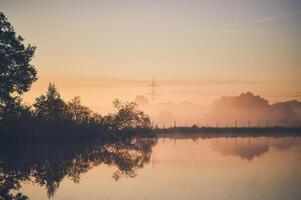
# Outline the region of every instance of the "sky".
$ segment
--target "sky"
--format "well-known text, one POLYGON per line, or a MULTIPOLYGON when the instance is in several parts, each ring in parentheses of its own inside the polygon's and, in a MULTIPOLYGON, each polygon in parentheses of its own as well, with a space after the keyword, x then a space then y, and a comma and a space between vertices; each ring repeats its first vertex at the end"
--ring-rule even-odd
POLYGON ((174 102, 189 101, 205 105, 224 95, 236 95, 248 91, 258 94, 273 102, 294 99, 301 99, 301 37, 301 0, 229 0, 225 1, 215 0, 155 0, 151 1, 139 0, 108 1, 92 0, 88 1, 72 0, 0 0, 0 9, 14 26, 17 33, 23 36, 26 42, 37 46, 37 51, 32 62, 38 70, 39 79, 33 86, 31 91, 24 96, 25 101, 32 102, 36 96, 44 92, 49 82, 55 82, 65 99, 69 99, 73 96, 80 95, 84 103, 99 112, 107 112, 114 98, 129 100, 138 95, 143 95, 149 98, 150 89, 149 85, 154 75, 159 84, 157 101, 164 102, 172 101, 174 102))

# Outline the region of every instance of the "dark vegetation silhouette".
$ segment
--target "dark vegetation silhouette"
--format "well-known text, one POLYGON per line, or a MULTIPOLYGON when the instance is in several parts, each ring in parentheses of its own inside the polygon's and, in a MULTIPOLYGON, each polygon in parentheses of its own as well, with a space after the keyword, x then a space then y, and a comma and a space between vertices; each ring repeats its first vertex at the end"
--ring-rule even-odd
POLYGON ((25 46, 23 38, 15 33, 14 29, 3 13, 0 13, 0 111, 0 133, 1 141, 9 142, 19 142, 54 141, 77 140, 101 138, 110 138, 121 137, 120 133, 123 133, 122 137, 135 133, 142 132, 147 132, 151 129, 151 124, 148 116, 141 111, 137 110, 137 104, 133 102, 129 102, 123 103, 118 100, 112 102, 117 112, 104 116, 93 112, 87 107, 81 104, 80 97, 74 97, 71 101, 66 102, 61 98, 59 93, 54 84, 50 83, 46 94, 37 97, 33 105, 29 106, 22 103, 21 95, 29 90, 32 83, 37 80, 37 72, 35 68, 30 62, 34 54, 36 47, 29 45, 25 46))
POLYGON ((75 97, 67 102, 62 99, 54 84, 50 83, 45 94, 38 97, 32 105, 25 105, 22 101, 21 95, 29 90, 33 82, 37 81, 37 72, 34 66, 29 63, 34 55, 36 47, 29 45, 25 45, 22 37, 17 35, 4 14, 0 12, 0 200, 25 200, 29 198, 18 191, 23 181, 30 181, 46 187, 48 196, 52 197, 64 177, 68 177, 75 182, 79 182, 81 174, 85 173, 93 167, 102 163, 110 165, 117 166, 118 170, 113 175, 114 180, 119 180, 122 176, 135 177, 137 169, 149 161, 152 147, 157 141, 151 134, 144 134, 150 132, 151 124, 148 116, 141 111, 137 110, 137 104, 132 102, 121 103, 118 99, 113 102, 115 112, 105 116, 95 113, 81 103, 80 97, 75 97), (142 133, 143 137, 138 136, 142 133))
POLYGON ((21 105, 21 99, 19 96, 30 89, 31 84, 37 79, 37 72, 34 66, 30 64, 30 62, 34 54, 36 47, 29 45, 25 46, 23 43, 23 38, 17 35, 14 30, 11 24, 7 20, 4 14, 0 12, 0 123, 4 123, 16 118, 20 119, 24 119, 30 117, 29 107, 21 105))
MULTIPOLYGON (((29 63, 34 55, 35 47, 31 45, 25 45, 22 37, 17 35, 12 26, 7 20, 3 13, 0 13, 0 76, 0 134, 1 142, 57 142, 75 140, 106 139, 113 139, 125 137, 135 134, 142 133, 149 133, 152 128, 149 117, 137 109, 137 104, 134 102, 129 102, 123 103, 118 100, 112 102, 116 112, 103 116, 92 111, 87 107, 81 104, 80 97, 75 97, 67 103, 61 98, 59 93, 54 84, 50 83, 46 94, 37 97, 35 102, 31 105, 24 105, 20 95, 29 90, 32 83, 37 80, 37 72, 34 66, 29 63)), ((155 129, 155 132, 169 132, 180 131, 187 132, 206 131, 210 132, 239 131, 245 132, 255 131, 260 131, 264 128, 258 129, 254 128, 248 129, 224 128, 204 128, 200 129, 195 126, 190 127, 179 127, 167 129, 155 129)), ((268 130, 272 132, 283 129, 274 128, 268 130)), ((262 104, 267 105, 266 100, 262 104)))
POLYGON ((37 72, 34 66, 30 64, 30 62, 34 54, 36 47, 29 45, 25 46, 23 43, 24 39, 20 36, 16 34, 11 24, 7 20, 4 14, 0 12, 0 70, 0 98, 1 104, 7 105, 13 101, 16 101, 17 97, 13 95, 14 93, 21 94, 28 91, 32 83, 37 80, 37 72))
MULTIPOLYGON (((235 128, 223 129, 192 126, 193 127, 178 127, 152 130, 152 126, 149 117, 137 108, 137 104, 133 102, 122 102, 116 99, 113 103, 116 112, 103 116, 94 112, 82 104, 78 96, 67 102, 62 99, 54 84, 50 83, 45 94, 38 97, 32 105, 25 105, 22 101, 21 95, 29 90, 31 86, 37 79, 37 72, 34 66, 29 63, 34 55, 36 47, 29 45, 25 45, 22 37, 17 35, 4 14, 0 12, 0 200, 25 200, 29 198, 18 191, 22 182, 27 181, 46 187, 48 196, 52 197, 63 179, 67 177, 76 182, 80 182, 80 176, 99 164, 106 164, 119 168, 113 175, 114 180, 119 180, 122 176, 135 177, 136 171, 149 161, 152 148, 157 139, 148 133, 175 133, 179 132, 188 133, 203 131, 211 134, 228 131, 233 131, 237 133, 253 131, 257 133, 262 129, 241 129, 235 128)), ((268 129, 273 133, 275 129, 268 129)), ((168 135, 160 135, 165 138, 168 135)))
POLYGON ((152 132, 161 137, 164 135, 183 133, 187 135, 189 137, 194 134, 201 134, 205 136, 211 135, 212 136, 246 136, 250 135, 250 134, 255 136, 278 135, 283 135, 281 134, 290 135, 300 135, 301 133, 301 128, 299 127, 281 127, 279 126, 267 127, 216 127, 210 127, 193 125, 189 127, 175 127, 161 128, 155 127, 152 132))
POLYGON ((46 94, 37 97, 32 106, 26 106, 22 104, 20 99, 2 107, 1 112, 2 116, 0 128, 0 137, 6 142, 61 142, 73 140, 81 140, 100 139, 113 140, 119 138, 127 137, 135 134, 144 133, 149 133, 151 129, 151 124, 148 116, 141 111, 137 110, 137 103, 129 102, 123 103, 118 100, 113 101, 115 112, 105 116, 95 113, 85 106, 81 104, 80 97, 74 97, 70 102, 65 102, 61 97, 54 84, 50 83, 46 94))

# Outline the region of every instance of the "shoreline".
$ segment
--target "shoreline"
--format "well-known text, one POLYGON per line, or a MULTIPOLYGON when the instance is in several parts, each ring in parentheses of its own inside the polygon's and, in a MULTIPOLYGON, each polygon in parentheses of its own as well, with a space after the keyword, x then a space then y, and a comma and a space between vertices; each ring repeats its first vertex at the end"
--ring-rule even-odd
POLYGON ((159 129, 155 129, 152 131, 155 135, 159 137, 163 137, 177 135, 190 136, 194 136, 198 135, 204 137, 235 137, 242 136, 246 137, 252 136, 250 137, 267 136, 301 136, 301 127, 276 127, 264 128, 252 127, 254 128, 240 127, 236 128, 234 127, 225 128, 199 127, 172 127, 174 128, 159 129))

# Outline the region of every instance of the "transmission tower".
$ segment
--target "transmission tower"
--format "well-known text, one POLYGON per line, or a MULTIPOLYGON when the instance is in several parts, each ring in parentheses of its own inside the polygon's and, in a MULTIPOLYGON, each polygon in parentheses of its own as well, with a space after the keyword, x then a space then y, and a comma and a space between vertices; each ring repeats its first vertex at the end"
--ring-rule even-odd
POLYGON ((152 102, 155 102, 157 94, 155 88, 160 86, 157 84, 156 84, 154 76, 152 82, 150 85, 152 89, 151 92, 151 98, 152 102))

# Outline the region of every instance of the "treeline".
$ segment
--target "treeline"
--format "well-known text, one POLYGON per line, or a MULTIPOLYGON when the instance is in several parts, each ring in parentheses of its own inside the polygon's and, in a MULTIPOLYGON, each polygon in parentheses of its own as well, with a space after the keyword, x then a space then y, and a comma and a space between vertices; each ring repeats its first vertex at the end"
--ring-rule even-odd
MULTIPOLYGON (((28 112, 32 116, 36 119, 49 122, 70 122, 74 124, 82 125, 87 126, 97 126, 107 131, 114 132, 118 132, 126 130, 139 129, 148 129, 151 125, 149 117, 141 111, 137 109, 137 104, 134 102, 129 102, 123 103, 117 99, 113 103, 114 109, 115 107, 115 112, 111 114, 103 116, 99 114, 94 112, 87 107, 81 104, 80 97, 78 96, 67 102, 62 99, 54 84, 50 83, 47 91, 45 95, 42 95, 36 98, 36 100, 31 107, 25 107, 28 112)), ((25 116, 29 116, 26 113, 25 116)))
POLYGON ((37 72, 35 66, 30 63, 35 53, 36 47, 31 45, 25 45, 22 37, 16 34, 13 27, 8 21, 4 14, 0 11, 0 134, 1 142, 6 142, 10 140, 24 142, 24 140, 53 140, 66 139, 70 140, 79 139, 85 139, 99 137, 105 137, 110 138, 124 136, 130 133, 150 130, 151 124, 148 116, 136 109, 136 104, 132 102, 123 103, 118 100, 113 101, 115 112, 109 115, 103 116, 92 111, 87 107, 82 105, 79 97, 74 97, 71 101, 65 102, 61 97, 54 84, 50 83, 46 94, 37 97, 35 102, 29 106, 22 103, 21 95, 29 90, 33 82, 37 81, 37 72))
POLYGON ((137 109, 137 104, 133 102, 129 102, 123 103, 116 99, 113 103, 116 112, 103 116, 94 112, 82 104, 78 96, 66 102, 62 99, 54 84, 50 83, 46 93, 36 98, 35 102, 30 106, 22 104, 21 98, 17 97, 13 99, 5 104, 0 104, 0 133, 2 138, 6 136, 6 139, 33 140, 38 140, 47 138, 48 140, 69 139, 75 139, 104 138, 124 137, 134 133, 142 133, 149 132, 151 125, 149 117, 141 111, 137 109))

